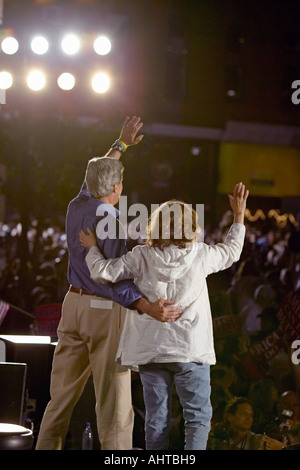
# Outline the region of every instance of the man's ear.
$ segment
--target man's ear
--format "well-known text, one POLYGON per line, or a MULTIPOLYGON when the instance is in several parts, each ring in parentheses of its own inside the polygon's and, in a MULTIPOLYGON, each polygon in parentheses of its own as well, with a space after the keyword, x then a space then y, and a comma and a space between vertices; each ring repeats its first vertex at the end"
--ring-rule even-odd
POLYGON ((117 183, 113 185, 113 193, 117 193, 119 192, 119 188, 121 183, 121 180, 120 183, 117 183))

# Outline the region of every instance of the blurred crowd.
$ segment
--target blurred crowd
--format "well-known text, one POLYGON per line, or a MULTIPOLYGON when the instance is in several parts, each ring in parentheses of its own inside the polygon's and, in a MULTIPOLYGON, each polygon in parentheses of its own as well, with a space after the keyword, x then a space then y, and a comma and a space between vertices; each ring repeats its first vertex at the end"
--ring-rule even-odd
MULTIPOLYGON (((28 310, 32 313, 38 305, 56 303, 62 301, 68 287, 67 280, 67 266, 68 258, 66 238, 63 225, 50 226, 42 230, 37 243, 36 239, 37 229, 37 222, 33 221, 28 231, 27 236, 29 251, 29 255, 27 265, 29 281, 29 287, 26 300, 23 304, 27 306, 28 310)), ((22 228, 20 223, 14 224, 0 224, 0 265, 1 275, 0 298, 17 306, 22 307, 21 301, 18 297, 18 292, 20 292, 21 272, 21 261, 18 250, 18 240, 20 236, 22 228)))
MULTIPOLYGON (((300 233, 297 222, 294 218, 280 217, 276 212, 268 217, 246 218, 246 239, 241 259, 231 269, 208 278, 208 285, 215 328, 215 339, 217 364, 211 368, 212 402, 214 412, 211 431, 208 444, 208 449, 239 450, 251 450, 262 449, 279 450, 300 443, 300 394, 299 365, 292 362, 293 341, 300 339, 300 233)), ((227 212, 216 230, 205 237, 207 243, 217 243, 223 239, 231 222, 231 214, 227 212)))
MULTIPOLYGON (((212 402, 214 413, 208 445, 208 449, 266 449, 279 450, 300 442, 300 392, 299 365, 292 361, 292 343, 300 339, 300 232, 297 222, 288 218, 270 217, 259 217, 255 220, 246 217, 246 239, 241 259, 228 270, 210 276, 207 280, 213 318, 217 364, 211 368, 212 402)), ((35 267, 29 266, 31 285, 28 296, 31 313, 41 306, 61 303, 68 288, 67 279, 67 263, 68 257, 66 239, 63 226, 51 226, 42 231, 39 237, 39 256, 35 267)), ((1 275, 0 298, 17 306, 20 275, 20 260, 17 255, 17 245, 20 229, 19 225, 0 224, 0 265, 1 275)), ((135 446, 143 448, 143 423, 144 411, 139 376, 135 373, 132 380, 134 406, 136 415, 135 446)), ((170 448, 177 449, 183 448, 183 422, 180 405, 174 393, 172 426, 170 448)), ((211 244, 217 243, 223 240, 232 221, 232 213, 225 213, 218 227, 206 230, 205 242, 211 244)), ((28 233, 29 248, 33 251, 36 240, 36 229, 33 223, 28 233)), ((31 332, 36 332, 36 323, 31 321, 28 326, 31 332)))

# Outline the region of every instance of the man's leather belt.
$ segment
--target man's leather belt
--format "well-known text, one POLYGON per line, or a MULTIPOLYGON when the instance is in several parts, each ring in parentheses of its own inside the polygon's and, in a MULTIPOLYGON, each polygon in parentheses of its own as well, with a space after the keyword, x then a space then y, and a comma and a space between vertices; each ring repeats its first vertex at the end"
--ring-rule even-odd
POLYGON ((95 296, 95 294, 91 293, 88 292, 83 289, 77 288, 73 286, 70 286, 69 291, 72 292, 77 293, 81 295, 88 295, 95 296))

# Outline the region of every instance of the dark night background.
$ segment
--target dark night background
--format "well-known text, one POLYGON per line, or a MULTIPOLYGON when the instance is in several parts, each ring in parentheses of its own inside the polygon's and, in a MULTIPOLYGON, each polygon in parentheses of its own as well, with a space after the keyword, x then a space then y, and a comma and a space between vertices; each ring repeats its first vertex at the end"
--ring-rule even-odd
MULTIPOLYGON (((250 190, 249 207, 252 216, 259 209, 266 214, 272 209, 294 216, 284 225, 271 220, 248 221, 250 234, 241 263, 251 259, 273 279, 284 279, 279 287, 276 309, 290 288, 299 292, 299 249, 298 224, 300 220, 300 106, 292 102, 292 83, 300 78, 300 5, 299 1, 261 0, 159 0, 4 0, 3 22, 0 26, 1 40, 10 27, 21 42, 16 56, 7 56, 0 50, 0 70, 11 69, 16 78, 13 87, 6 92, 6 104, 0 105, 0 167, 1 173, 0 236, 1 271, 0 298, 32 314, 39 305, 60 303, 68 287, 66 277, 67 249, 64 236, 64 220, 67 204, 79 192, 88 159, 105 153, 117 137, 126 115, 140 115, 144 123, 144 141, 137 147, 130 149, 123 158, 125 169, 124 191, 130 203, 139 202, 148 205, 172 198, 182 198, 193 204, 204 203, 208 241, 217 242, 224 233, 220 222, 228 209, 227 194, 235 182, 235 176, 245 177, 250 190), (88 39, 96 32, 105 33, 112 41, 112 52, 104 57, 97 56, 87 47, 75 57, 66 57, 60 52, 58 42, 63 33, 71 30, 88 39), (47 71, 46 89, 33 94, 23 84, 27 68, 39 64, 47 71), (107 93, 98 95, 91 91, 88 83, 91 72, 99 68, 109 72, 112 84, 107 93), (50 52, 44 57, 34 57, 28 47, 31 35, 44 33, 50 40, 50 52), (68 92, 60 91, 56 84, 57 75, 70 68, 78 78, 75 88, 68 92), (272 165, 259 161, 265 150, 271 154, 272 165), (240 153, 233 157, 225 146, 233 142, 240 153), (283 247, 284 254, 278 255, 275 243, 283 247), (224 170, 224 161, 232 175, 233 181, 224 170), (246 172, 252 160, 251 178, 246 172), (238 160, 239 172, 233 167, 238 160), (275 263, 274 253, 280 257, 275 263), (287 154, 292 149, 291 159, 287 154)), ((0 328, 0 333, 29 333, 32 320, 12 309, 0 328)), ((216 297, 230 286, 230 279, 221 277, 211 283, 211 294, 214 317, 225 315, 226 305, 216 297)), ((247 383, 262 378, 274 378, 267 366, 259 366, 258 375, 247 375, 247 383)), ((228 275, 234 277, 242 264, 237 264, 228 275)), ((278 326, 275 320, 266 332, 274 331, 278 326)), ((280 384, 279 392, 291 383, 290 375, 285 385, 280 384)), ((250 343, 259 339, 253 336, 250 343)))

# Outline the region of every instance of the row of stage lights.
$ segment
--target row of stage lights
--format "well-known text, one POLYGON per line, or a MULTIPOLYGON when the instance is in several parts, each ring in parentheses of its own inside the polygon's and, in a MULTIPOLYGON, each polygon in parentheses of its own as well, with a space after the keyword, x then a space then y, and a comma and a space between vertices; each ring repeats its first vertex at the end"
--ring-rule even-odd
MULTIPOLYGON (((74 34, 69 33, 62 38, 61 43, 61 48, 63 52, 69 55, 74 55, 80 51, 81 46, 81 42, 80 37, 74 34)), ((30 46, 32 51, 33 52, 38 55, 43 55, 47 53, 49 49, 49 43, 47 39, 43 36, 37 36, 32 39, 30 46)), ((111 50, 111 43, 109 39, 105 36, 99 36, 94 40, 93 45, 94 51, 99 55, 107 55, 111 50)), ((18 52, 19 48, 19 42, 15 37, 11 36, 2 40, 1 44, 1 48, 4 53, 8 55, 12 55, 18 52)))
MULTIPOLYGON (((61 48, 64 53, 70 55, 75 55, 80 51, 81 45, 80 38, 74 34, 68 34, 61 40, 61 48)), ((29 88, 34 91, 42 90, 46 85, 46 75, 40 70, 32 70, 27 76, 26 80, 29 88)), ((94 91, 98 93, 104 93, 109 89, 110 83, 109 76, 103 72, 99 72, 92 77, 91 81, 91 85, 94 91)), ((38 55, 43 55, 47 53, 49 49, 49 42, 44 36, 35 36, 32 40, 30 45, 32 52, 38 55)), ((93 43, 94 51, 99 55, 107 55, 111 50, 111 41, 105 36, 98 36, 93 43)), ((1 49, 4 54, 13 55, 17 53, 19 49, 19 43, 15 37, 11 36, 2 40, 1 45, 1 49)), ((70 90, 74 88, 76 80, 74 75, 68 72, 60 74, 57 80, 58 86, 63 90, 70 90)), ((12 87, 14 79, 11 73, 5 69, 0 72, 0 89, 6 90, 12 87)))
MULTIPOLYGON (((33 70, 27 75, 26 80, 27 86, 33 91, 39 91, 45 88, 47 82, 46 75, 42 71, 38 70, 33 70)), ((110 79, 108 75, 103 72, 99 72, 92 77, 91 82, 91 86, 93 90, 97 93, 104 93, 109 90, 110 84, 110 79)), ((57 82, 59 88, 65 91, 71 90, 75 87, 76 80, 74 75, 68 72, 64 72, 58 77, 57 82)), ((13 83, 13 77, 11 73, 6 71, 0 71, 0 89, 7 90, 12 87, 13 83)))

